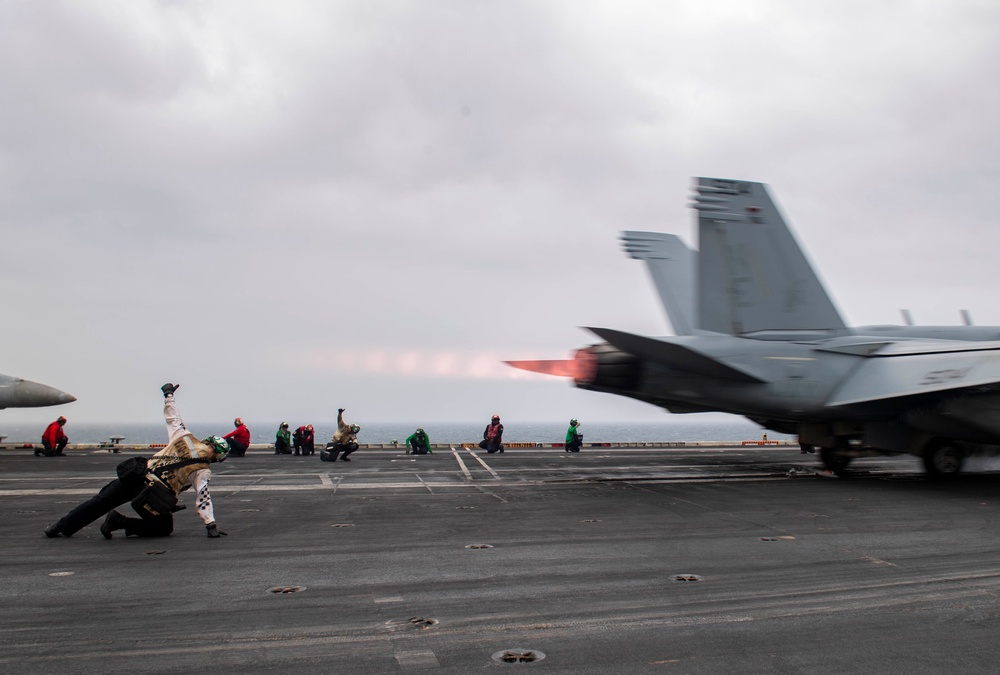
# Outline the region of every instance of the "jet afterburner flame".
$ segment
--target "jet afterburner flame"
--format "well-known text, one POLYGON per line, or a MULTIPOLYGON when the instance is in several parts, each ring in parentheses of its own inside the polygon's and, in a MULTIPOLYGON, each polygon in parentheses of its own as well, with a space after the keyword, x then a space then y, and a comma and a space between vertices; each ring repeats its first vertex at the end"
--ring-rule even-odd
POLYGON ((578 384, 585 384, 593 382, 596 373, 597 363, 595 356, 590 348, 585 348, 575 351, 573 359, 553 360, 527 360, 505 361, 507 365, 524 370, 548 375, 572 378, 578 384))

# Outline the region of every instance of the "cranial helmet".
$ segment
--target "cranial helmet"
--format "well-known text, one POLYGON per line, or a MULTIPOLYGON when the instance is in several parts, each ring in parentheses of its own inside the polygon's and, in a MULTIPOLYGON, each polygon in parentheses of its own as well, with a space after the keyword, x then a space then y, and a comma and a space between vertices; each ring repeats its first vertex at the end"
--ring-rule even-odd
POLYGON ((570 425, 573 426, 577 426, 578 424, 578 420, 575 418, 574 418, 570 420, 570 425))
POLYGON ((361 430, 360 426, 356 424, 353 424, 349 426, 352 433, 356 434, 361 430))
POLYGON ((212 436, 203 441, 208 445, 212 447, 215 451, 219 462, 223 461, 227 457, 230 450, 230 447, 227 440, 218 436, 212 436))
POLYGON ((492 416, 493 421, 494 420, 499 420, 500 418, 500 416, 496 414, 492 416))

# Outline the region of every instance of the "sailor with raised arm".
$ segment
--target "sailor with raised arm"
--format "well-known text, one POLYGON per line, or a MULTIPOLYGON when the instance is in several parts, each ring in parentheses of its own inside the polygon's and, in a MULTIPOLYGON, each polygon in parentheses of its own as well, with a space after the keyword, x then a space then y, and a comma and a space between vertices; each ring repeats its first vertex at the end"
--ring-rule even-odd
POLYGON ((86 525, 107 514, 100 530, 105 539, 111 539, 114 531, 123 530, 127 536, 150 537, 170 535, 173 530, 173 512, 186 508, 178 505, 177 495, 193 487, 196 493, 196 508, 206 528, 209 539, 227 534, 217 529, 209 487, 211 463, 224 461, 230 450, 226 441, 216 435, 201 441, 188 431, 178 413, 173 394, 179 386, 168 382, 161 387, 164 397, 164 415, 169 437, 169 444, 150 459, 135 456, 119 464, 117 468, 118 477, 109 483, 95 496, 78 506, 57 522, 44 529, 47 537, 71 536, 86 525), (130 501, 139 518, 127 517, 113 509, 130 501))
POLYGON ((321 461, 338 461, 338 454, 341 461, 351 461, 348 456, 359 448, 356 435, 360 432, 360 426, 356 424, 347 424, 343 419, 344 408, 338 408, 338 430, 334 434, 332 440, 320 454, 321 461))

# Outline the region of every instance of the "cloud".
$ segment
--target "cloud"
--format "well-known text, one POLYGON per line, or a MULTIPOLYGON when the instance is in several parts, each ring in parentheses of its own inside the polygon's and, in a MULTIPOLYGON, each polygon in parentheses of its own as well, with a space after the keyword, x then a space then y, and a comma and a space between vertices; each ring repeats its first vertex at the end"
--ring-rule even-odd
MULTIPOLYGON (((997 206, 1000 96, 992 85, 1000 46, 995 37, 1000 10, 982 2, 677 2, 387 2, 371 3, 153 2, 15 3, 0 7, 0 223, 4 233, 5 312, 26 330, 0 332, 1 370, 72 390, 86 415, 144 415, 137 393, 179 376, 206 394, 203 411, 228 418, 233 406, 279 406, 293 390, 297 406, 318 412, 332 379, 350 376, 351 396, 397 411, 433 382, 449 409, 501 390, 508 406, 520 406, 516 388, 540 408, 572 400, 579 416, 632 415, 608 406, 609 397, 536 382, 500 364, 506 358, 560 358, 593 339, 575 327, 597 325, 656 335, 667 331, 663 315, 641 266, 620 254, 616 237, 623 228, 668 231, 692 238, 687 194, 693 174, 768 181, 846 315, 858 324, 893 321, 902 305, 926 323, 956 321, 958 308, 971 308, 978 323, 1000 323, 992 295, 997 206)), ((655 407, 629 403, 649 418, 662 419, 655 407)))

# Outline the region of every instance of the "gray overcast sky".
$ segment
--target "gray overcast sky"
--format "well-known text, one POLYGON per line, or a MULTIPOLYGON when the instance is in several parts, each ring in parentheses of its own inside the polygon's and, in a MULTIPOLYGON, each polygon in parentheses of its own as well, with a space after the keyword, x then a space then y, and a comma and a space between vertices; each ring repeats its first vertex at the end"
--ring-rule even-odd
POLYGON ((658 408, 505 368, 503 358, 560 358, 594 340, 577 326, 596 325, 655 335, 671 332, 642 265, 623 256, 616 237, 623 229, 667 230, 692 241, 692 212, 686 207, 692 175, 767 181, 850 323, 899 323, 899 308, 909 308, 919 323, 959 323, 959 309, 970 309, 977 324, 1000 324, 996 294, 1000 240, 1000 4, 990 0, 774 2, 737 0, 306 2, 118 1, 0 3, 0 227, 3 233, 0 371, 57 386, 80 399, 60 408, 3 411, 1 420, 156 421, 161 382, 180 381, 186 418, 330 421, 342 404, 353 421, 483 421, 497 411, 507 420, 667 420, 658 408))

